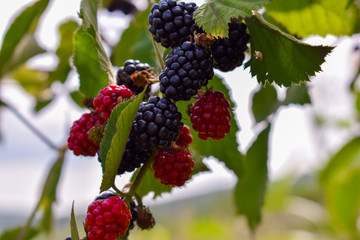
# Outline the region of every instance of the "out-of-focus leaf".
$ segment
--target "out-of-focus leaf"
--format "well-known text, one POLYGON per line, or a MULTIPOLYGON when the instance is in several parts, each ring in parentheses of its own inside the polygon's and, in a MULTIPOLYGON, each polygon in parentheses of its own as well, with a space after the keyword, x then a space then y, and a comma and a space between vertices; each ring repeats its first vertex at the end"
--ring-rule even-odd
POLYGON ((146 86, 142 93, 136 96, 134 100, 127 105, 121 112, 116 122, 116 132, 111 141, 111 145, 108 152, 107 152, 105 164, 106 168, 103 176, 100 191, 101 192, 105 191, 114 185, 115 178, 122 158, 130 131, 136 114, 139 106, 142 101, 146 88, 146 86))
POLYGON ((272 125, 270 125, 259 134, 257 138, 248 151, 245 158, 245 175, 244 179, 239 179, 239 180, 235 188, 235 204, 237 209, 237 213, 245 215, 249 225, 253 231, 260 222, 261 220, 261 210, 264 202, 264 198, 268 176, 267 166, 269 134, 272 125))
POLYGON ((336 36, 347 35, 351 35, 359 32, 360 28, 360 10, 352 1, 336 0, 324 0, 312 1, 294 0, 290 1, 286 0, 275 0, 270 4, 266 5, 266 12, 285 27, 293 34, 295 34, 300 37, 307 37, 310 35, 319 35, 325 37, 328 33, 336 36))
MULTIPOLYGON (((16 239, 16 238, 21 231, 22 229, 22 227, 18 227, 11 229, 7 229, 2 232, 0 236, 0 240, 11 240, 16 239)), ((34 238, 34 237, 40 233, 39 229, 38 229, 33 228, 29 229, 28 234, 22 239, 26 240, 29 240, 34 238)))
POLYGON ((301 105, 310 104, 311 102, 310 96, 309 96, 308 92, 308 88, 306 84, 304 82, 303 84, 297 85, 293 85, 287 89, 286 97, 284 101, 283 100, 282 105, 297 104, 301 105))
POLYGON ((197 25, 203 28, 205 32, 214 36, 219 36, 226 37, 228 34, 228 24, 231 18, 246 17, 252 15, 252 11, 261 8, 263 4, 266 4, 270 2, 269 0, 246 0, 242 1, 236 0, 212 0, 207 2, 201 6, 195 11, 194 16, 195 21, 197 25))
POLYGON ((33 96, 38 97, 40 97, 42 93, 47 90, 50 86, 50 84, 48 80, 49 73, 47 72, 35 69, 31 69, 24 65, 18 68, 12 73, 11 77, 15 80, 24 88, 26 92, 33 96))
POLYGON ((41 198, 40 198, 38 206, 43 209, 43 217, 41 223, 41 228, 47 232, 50 232, 52 221, 52 207, 56 199, 56 194, 59 181, 64 161, 65 155, 65 150, 61 150, 56 160, 52 166, 49 172, 42 190, 41 198))
MULTIPOLYGON (((197 132, 191 129, 191 134, 193 135, 193 139, 192 148, 199 154, 204 157, 213 156, 220 161, 224 163, 227 168, 233 171, 238 178, 241 178, 243 174, 243 163, 244 157, 239 151, 239 146, 236 138, 236 134, 239 130, 235 117, 234 112, 232 112, 231 127, 231 131, 221 140, 208 140, 204 141, 199 138, 197 132)), ((216 76, 208 82, 208 87, 213 87, 214 90, 223 92, 230 103, 232 109, 234 111, 235 105, 230 96, 230 89, 223 83, 223 79, 216 76)), ((179 109, 182 114, 182 122, 187 125, 191 128, 192 124, 191 125, 190 117, 186 114, 187 107, 190 102, 179 101, 176 103, 179 109)))
POLYGON ((332 157, 327 165, 321 173, 320 178, 321 184, 325 191, 326 199, 332 222, 335 229, 346 231, 354 239, 358 239, 359 237, 357 226, 358 213, 360 209, 360 193, 358 190, 360 183, 360 137, 356 137, 350 141, 332 157))
POLYGON ((154 51, 152 44, 152 40, 150 34, 148 30, 148 18, 150 11, 150 6, 148 9, 136 15, 133 21, 131 22, 129 27, 123 32, 119 41, 113 52, 113 54, 111 57, 113 64, 117 66, 122 66, 126 60, 130 59, 134 59, 139 60, 144 63, 147 63, 151 66, 155 66, 154 51))
POLYGON ((26 61, 34 56, 45 52, 45 50, 40 47, 36 41, 34 37, 34 36, 27 32, 18 44, 15 49, 12 57, 8 63, 3 69, 3 74, 8 73, 12 71, 26 62, 26 61))
POLYGON ((264 206, 265 210, 280 210, 285 208, 288 202, 292 187, 294 178, 293 174, 291 174, 283 177, 271 183, 266 193, 266 200, 264 206))
POLYGON ((332 47, 318 46, 313 46, 303 43, 291 36, 283 32, 279 29, 267 22, 258 14, 255 16, 246 18, 246 22, 251 36, 250 41, 252 58, 245 64, 245 68, 249 67, 252 75, 254 78, 256 76, 259 83, 265 84, 266 82, 271 83, 275 82, 278 85, 288 87, 294 84, 298 84, 301 82, 310 81, 309 77, 315 75, 315 73, 321 71, 320 65, 325 61, 325 56, 333 49, 332 47))
POLYGON ((270 85, 262 87, 258 90, 258 91, 254 93, 252 101, 252 112, 256 122, 260 122, 266 119, 269 115, 277 110, 279 106, 279 102, 277 96, 277 92, 274 86, 270 85))
MULTIPOLYGON (((39 0, 32 5, 28 7, 19 15, 14 20, 4 36, 3 41, 0 52, 0 78, 5 74, 4 70, 7 66, 13 57, 15 50, 26 34, 32 35, 35 31, 40 18, 42 14, 47 7, 50 0, 39 0)), ((39 50, 38 46, 37 48, 38 52, 39 50)), ((30 56, 34 54, 33 52, 30 56)), ((24 62, 24 59, 21 60, 24 62)))
POLYGON ((80 91, 74 91, 70 93, 70 95, 72 99, 79 107, 84 108, 83 99, 84 101, 85 97, 84 94, 80 91))
POLYGON ((37 99, 36 104, 34 108, 35 112, 39 112, 40 111, 50 104, 52 102, 53 98, 52 98, 48 100, 45 100, 37 99))
POLYGON ((68 74, 71 69, 70 62, 71 57, 73 53, 73 40, 74 34, 79 25, 73 20, 69 20, 60 25, 59 29, 60 37, 60 42, 58 47, 56 51, 56 54, 59 60, 57 67, 54 71, 50 72, 50 82, 59 81, 63 84, 67 78, 68 74))
POLYGON ((82 26, 75 34, 75 47, 73 60, 78 72, 80 80, 80 91, 87 97, 96 97, 101 89, 102 89, 108 85, 108 77, 106 73, 102 70, 99 63, 99 59, 97 50, 95 49, 96 41, 93 36, 86 31, 82 26))
POLYGON ((76 220, 74 212, 74 201, 72 204, 71 214, 70 223, 71 235, 71 239, 74 240, 80 240, 80 239, 77 227, 76 220))

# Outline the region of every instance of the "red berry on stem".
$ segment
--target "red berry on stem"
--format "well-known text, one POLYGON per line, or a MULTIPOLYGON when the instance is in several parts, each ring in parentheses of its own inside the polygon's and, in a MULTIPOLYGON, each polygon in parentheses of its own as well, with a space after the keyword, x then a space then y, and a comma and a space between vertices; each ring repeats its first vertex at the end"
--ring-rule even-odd
POLYGON ((182 147, 188 147, 188 145, 192 143, 193 139, 193 138, 190 132, 190 128, 186 125, 183 125, 182 129, 180 131, 179 136, 175 143, 179 146, 182 147))
POLYGON ((91 240, 114 240, 121 236, 125 234, 130 224, 130 221, 132 217, 130 211, 124 201, 120 197, 116 196, 109 197, 111 198, 97 200, 91 203, 88 207, 87 215, 85 219, 85 226, 87 230, 87 237, 91 240))
POLYGON ((95 156, 95 155, 99 149, 100 141, 94 141, 88 133, 92 129, 96 126, 100 126, 104 124, 104 121, 98 114, 87 113, 82 115, 80 119, 74 122, 70 130, 70 134, 67 140, 69 149, 73 151, 75 155, 91 156, 95 156))
POLYGON ((230 132, 231 123, 230 122, 231 117, 230 110, 230 104, 223 93, 218 91, 208 90, 202 97, 198 99, 192 107, 191 110, 190 120, 191 120, 193 129, 199 132, 198 135, 200 139, 205 140, 209 139, 219 140, 225 137, 226 134, 230 132))
POLYGON ((155 160, 153 164, 154 176, 161 181, 161 183, 165 185, 176 186, 183 186, 187 180, 189 180, 194 166, 194 162, 188 149, 184 149, 178 148, 180 149, 170 148, 160 148, 155 156, 155 160))
POLYGON ((109 85, 100 91, 97 97, 93 99, 93 104, 96 109, 106 121, 108 118, 109 120, 111 112, 115 106, 121 102, 125 99, 130 97, 133 96, 133 92, 125 86, 123 85, 120 86, 116 85, 109 85))

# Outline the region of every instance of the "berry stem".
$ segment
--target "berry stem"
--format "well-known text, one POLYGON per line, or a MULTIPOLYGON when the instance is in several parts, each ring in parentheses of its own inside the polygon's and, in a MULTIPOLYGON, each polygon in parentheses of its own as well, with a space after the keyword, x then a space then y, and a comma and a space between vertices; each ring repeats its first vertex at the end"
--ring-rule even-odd
POLYGON ((146 174, 148 170, 149 168, 150 170, 151 165, 153 162, 155 158, 155 154, 153 154, 144 164, 140 169, 139 173, 137 175, 134 180, 128 193, 124 200, 125 203, 129 206, 132 198, 136 193, 137 190, 146 174))
POLYGON ((37 136, 47 145, 51 148, 55 150, 60 151, 60 148, 55 145, 51 140, 42 133, 28 120, 14 107, 7 103, 3 105, 8 108, 17 118, 37 136))
POLYGON ((120 190, 116 187, 115 182, 112 187, 121 197, 126 197, 128 194, 125 193, 120 190))
POLYGON ((165 68, 165 64, 160 50, 158 46, 158 45, 152 37, 152 41, 155 52, 155 55, 158 63, 160 67, 160 70, 163 70, 165 68))

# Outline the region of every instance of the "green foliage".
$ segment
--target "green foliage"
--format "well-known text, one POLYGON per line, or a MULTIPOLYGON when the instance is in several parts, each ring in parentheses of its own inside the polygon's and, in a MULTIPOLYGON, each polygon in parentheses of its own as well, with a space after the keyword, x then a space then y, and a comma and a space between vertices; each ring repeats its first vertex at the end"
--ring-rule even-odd
POLYGON ((281 86, 290 87, 293 83, 298 84, 304 81, 310 81, 309 77, 315 75, 315 72, 321 71, 320 65, 325 61, 324 58, 332 49, 331 47, 317 46, 308 45, 297 40, 293 37, 283 32, 279 29, 264 20, 260 15, 256 15, 256 17, 250 17, 245 19, 251 36, 250 40, 252 57, 245 65, 245 67, 250 67, 251 73, 253 77, 256 76, 259 83, 263 84, 275 82, 277 85, 281 86))
POLYGON ((80 239, 77 227, 74 211, 74 203, 73 201, 72 205, 70 221, 71 238, 73 240, 80 240, 80 239))
MULTIPOLYGON (((0 236, 0 240, 5 240, 16 239, 16 238, 21 231, 22 229, 22 227, 16 227, 18 228, 8 229, 6 230, 2 232, 2 233, 0 236)), ((28 240, 32 239, 37 235, 40 233, 39 229, 33 228, 31 228, 28 232, 26 236, 22 239, 24 240, 28 240)))
POLYGON ((215 36, 228 37, 228 24, 231 18, 246 17, 252 15, 252 11, 261 8, 263 4, 266 4, 270 2, 269 0, 245 0, 241 1, 237 0, 211 0, 201 6, 195 11, 194 16, 195 21, 198 26, 202 27, 203 30, 209 34, 215 36))
POLYGON ((266 5, 266 11, 269 15, 288 29, 293 34, 295 34, 300 37, 307 37, 314 34, 322 36, 326 36, 328 33, 336 36, 347 35, 351 35, 359 32, 360 28, 360 12, 359 6, 353 5, 353 1, 335 0, 322 0, 314 1, 294 0, 290 1, 286 0, 275 0, 270 4, 266 5))
POLYGON ((277 94, 277 92, 274 86, 273 85, 269 85, 267 86, 261 87, 258 91, 254 93, 252 101, 252 112, 255 118, 256 122, 260 122, 264 120, 272 113, 276 111, 279 105, 277 94))
POLYGON ((102 161, 102 165, 103 173, 104 173, 106 168, 105 165, 105 161, 107 157, 107 154, 111 146, 111 144, 112 140, 118 129, 117 128, 117 122, 120 116, 120 115, 125 108, 126 107, 135 100, 135 98, 131 98, 125 101, 124 101, 119 104, 112 110, 111 115, 107 122, 104 132, 103 137, 100 144, 100 158, 102 161))
POLYGON ((359 236, 357 225, 358 213, 360 209, 360 193, 358 190, 360 183, 360 137, 356 137, 350 141, 331 158, 327 165, 321 173, 320 178, 321 185, 324 189, 327 203, 334 229, 344 230, 356 240, 359 236))
MULTIPOLYGON (((239 147, 236 138, 236 134, 239 130, 235 117, 234 113, 232 111, 231 116, 231 131, 221 140, 208 140, 204 141, 199 138, 196 131, 191 128, 191 134, 193 135, 193 139, 192 148, 199 154, 204 157, 212 156, 216 158, 220 161, 224 163, 226 167, 234 172, 238 178, 241 178, 243 174, 243 164, 244 156, 239 152, 238 147, 239 147)), ((224 93, 226 98, 230 101, 230 105, 231 109, 235 109, 235 104, 232 100, 230 96, 230 89, 223 83, 223 79, 215 75, 212 80, 209 80, 208 87, 213 87, 214 91, 220 91, 224 93)), ((186 112, 187 107, 190 102, 179 101, 177 104, 179 110, 182 114, 182 120, 185 125, 192 126, 190 119, 186 112)))
MULTIPOLYGON (((37 50, 32 53, 27 55, 27 57, 35 55, 42 52, 42 51, 35 42, 32 37, 24 37, 28 34, 33 35, 34 31, 35 31, 41 15, 48 6, 49 0, 39 0, 32 5, 28 7, 14 20, 12 24, 7 31, 4 37, 0 53, 0 78, 6 73, 7 66, 12 59, 18 45, 21 43, 28 46, 33 46, 36 47, 32 50, 37 50)), ((23 62, 26 60, 23 56, 19 62, 23 62)))
POLYGON ((116 132, 114 136, 111 141, 111 145, 108 152, 107 152, 105 164, 106 168, 103 177, 100 189, 100 193, 108 189, 114 185, 114 183, 118 168, 121 162, 122 157, 127 141, 131 128, 133 121, 137 112, 139 106, 142 101, 146 88, 145 88, 142 93, 136 96, 134 100, 127 105, 121 112, 116 122, 116 132))
POLYGON ((263 205, 267 182, 268 178, 267 174, 268 172, 267 168, 269 133, 272 125, 268 125, 268 127, 259 134, 257 138, 248 151, 245 158, 245 174, 244 178, 239 180, 235 188, 235 204, 237 208, 237 212, 246 216, 249 225, 253 231, 260 222, 261 218, 261 209, 263 205))
POLYGON ((147 63, 151 66, 155 66, 154 51, 152 44, 152 38, 148 30, 148 17, 150 13, 150 5, 146 10, 136 15, 133 21, 131 22, 129 27, 123 32, 119 41, 115 48, 111 57, 113 64, 117 66, 122 66, 126 60, 130 59, 134 59, 139 60, 144 63, 147 63))

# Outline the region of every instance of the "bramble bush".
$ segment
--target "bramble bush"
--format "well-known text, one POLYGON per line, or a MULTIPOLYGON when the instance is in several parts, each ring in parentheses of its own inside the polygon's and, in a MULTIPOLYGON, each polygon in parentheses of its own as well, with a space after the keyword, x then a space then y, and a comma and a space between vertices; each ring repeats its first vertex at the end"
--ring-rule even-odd
MULTIPOLYGON (((16 17, 4 36, 0 54, 0 78, 11 74, 21 85, 21 75, 31 75, 34 83, 41 81, 36 73, 46 73, 47 78, 44 84, 38 85, 34 97, 38 100, 34 110, 38 112, 47 107, 55 97, 41 98, 41 91, 49 90, 55 82, 65 83, 72 68, 77 70, 79 81, 79 90, 69 93, 74 102, 88 111, 75 121, 69 131, 68 142, 59 148, 43 135, 43 139, 59 154, 49 172, 37 205, 24 227, 4 231, 0 239, 30 239, 42 232, 51 232, 52 207, 56 198, 56 192, 65 158, 65 152, 70 149, 74 155, 93 156, 103 173, 99 194, 89 206, 84 225, 85 234, 81 239, 127 239, 135 225, 142 229, 151 229, 156 221, 148 207, 143 205, 142 198, 151 193, 156 198, 176 187, 185 186, 187 181, 199 173, 209 171, 202 159, 212 156, 225 165, 238 178, 233 193, 236 214, 245 216, 250 229, 254 232, 261 221, 262 209, 267 189, 269 137, 273 123, 272 117, 281 106, 311 104, 306 83, 321 70, 321 65, 333 48, 329 46, 313 46, 298 40, 313 35, 352 35, 358 32, 360 20, 359 2, 355 0, 322 0, 312 1, 292 0, 210 0, 199 6, 195 3, 171 0, 149 1, 146 10, 138 11, 131 1, 102 0, 82 0, 79 12, 80 24, 70 19, 59 27, 60 39, 56 55, 59 60, 57 67, 51 71, 28 68, 26 61, 46 51, 37 44, 34 34, 43 13, 48 7, 50 0, 38 0, 16 17), (218 73, 231 71, 243 66, 262 87, 253 95, 251 111, 256 122, 262 129, 246 152, 240 152, 236 136, 240 129, 234 116, 235 104, 230 96, 237 95, 218 73), (132 15, 132 19, 115 46, 111 46, 104 39, 98 26, 98 10, 103 8, 112 11, 120 11, 132 15), (121 188, 115 184, 115 179, 127 172, 132 173, 131 181, 121 188), (286 96, 282 101, 277 94, 276 87, 286 88, 286 96), (35 214, 42 210, 42 219, 37 227, 33 223, 35 214)), ((353 191, 359 180, 358 167, 353 168, 349 176, 344 178, 347 167, 356 163, 359 146, 357 136, 335 155, 320 174, 320 182, 324 190, 332 221, 337 229, 345 232, 355 240, 358 235, 356 224, 360 202, 360 191, 353 191)), ((72 204, 69 239, 80 240, 72 204)), ((0 99, 0 106, 16 111, 14 107, 0 99)))

